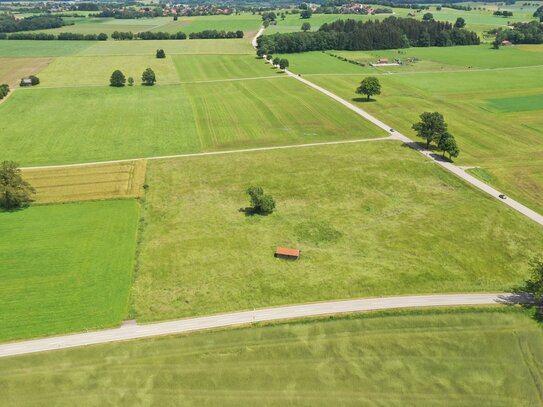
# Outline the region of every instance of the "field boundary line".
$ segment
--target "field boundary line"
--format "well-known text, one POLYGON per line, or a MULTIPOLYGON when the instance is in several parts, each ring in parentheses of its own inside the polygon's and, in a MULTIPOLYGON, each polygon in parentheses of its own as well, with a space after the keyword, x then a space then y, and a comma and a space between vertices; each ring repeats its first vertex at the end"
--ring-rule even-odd
POLYGON ((183 158, 218 155, 235 154, 261 151, 265 151, 323 146, 328 145, 338 145, 354 143, 359 143, 377 141, 400 140, 400 139, 393 135, 386 137, 348 140, 312 143, 287 145, 266 147, 261 147, 245 149, 205 152, 158 156, 124 159, 70 164, 52 165, 21 167, 22 170, 33 170, 55 168, 63 168, 110 164, 146 160, 157 160, 183 158))
POLYGON ((176 334, 264 322, 285 320, 357 312, 391 309, 426 307, 493 305, 502 304, 521 304, 530 303, 531 299, 527 295, 523 295, 488 293, 490 294, 456 294, 405 296, 345 300, 284 306, 247 311, 236 312, 141 325, 132 322, 125 324, 118 328, 75 334, 44 338, 32 340, 0 344, 0 357, 4 357, 99 344, 176 334))

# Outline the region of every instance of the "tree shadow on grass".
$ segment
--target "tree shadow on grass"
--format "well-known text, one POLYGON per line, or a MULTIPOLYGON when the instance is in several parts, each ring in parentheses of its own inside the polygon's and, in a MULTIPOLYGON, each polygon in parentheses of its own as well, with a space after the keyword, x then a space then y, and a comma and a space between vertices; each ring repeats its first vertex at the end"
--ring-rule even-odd
POLYGON ((359 97, 355 98, 352 98, 352 101, 356 102, 365 103, 373 103, 377 101, 378 100, 370 98, 369 100, 365 97, 359 97))

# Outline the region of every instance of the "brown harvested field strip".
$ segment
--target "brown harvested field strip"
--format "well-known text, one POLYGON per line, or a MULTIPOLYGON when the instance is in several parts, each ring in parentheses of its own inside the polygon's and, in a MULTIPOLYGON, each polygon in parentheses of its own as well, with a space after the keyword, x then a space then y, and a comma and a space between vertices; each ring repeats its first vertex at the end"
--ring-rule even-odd
POLYGON ((17 87, 21 79, 21 78, 32 74, 36 75, 52 61, 52 58, 0 58, 0 83, 6 83, 12 88, 17 87))
POLYGON ((32 169, 23 170, 23 176, 36 190, 36 203, 51 203, 118 198, 139 198, 143 193, 143 186, 145 177, 146 161, 140 161, 60 168, 32 169))

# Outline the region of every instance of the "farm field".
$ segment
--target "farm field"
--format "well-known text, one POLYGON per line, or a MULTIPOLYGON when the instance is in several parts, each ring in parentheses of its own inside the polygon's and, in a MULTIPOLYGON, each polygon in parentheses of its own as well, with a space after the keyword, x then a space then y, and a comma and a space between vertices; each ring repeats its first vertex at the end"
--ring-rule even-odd
POLYGON ((540 227, 492 199, 477 192, 453 176, 430 164, 420 155, 395 141, 344 145, 150 162, 148 166, 145 218, 146 225, 138 263, 138 272, 132 296, 136 316, 141 322, 276 305, 346 298, 422 293, 506 291, 526 279, 527 260, 538 252, 543 242, 543 232, 540 227), (271 216, 247 216, 238 209, 249 206, 245 189, 251 185, 260 185, 277 200, 277 209, 271 216), (285 262, 272 257, 276 247, 294 247, 302 250, 302 259, 297 262, 285 262))
POLYGON ((0 159, 13 159, 24 166, 101 161, 231 149, 336 140, 380 137, 385 133, 323 95, 317 94, 291 78, 284 77, 280 79, 271 79, 147 87, 139 86, 121 88, 101 87, 84 87, 57 89, 28 89, 15 92, 6 103, 0 105, 4 132, 0 133, 0 143, 6 146, 0 153, 0 159), (35 120, 40 122, 40 131, 36 133, 35 120), (32 117, 32 121, 21 120, 22 117, 32 117), (42 103, 33 103, 37 98, 42 103))
POLYGON ((143 194, 143 186, 145 178, 146 161, 138 161, 84 166, 77 166, 58 168, 44 168, 23 170, 23 177, 36 189, 35 202, 39 204, 49 203, 70 202, 88 200, 98 200, 118 198, 140 198, 143 194))
MULTIPOLYGON (((398 72, 387 74, 375 70, 371 75, 378 75, 382 85, 382 94, 372 103, 367 103, 355 93, 356 87, 367 73, 356 75, 335 73, 311 75, 310 80, 354 103, 388 123, 408 136, 415 138, 411 125, 423 111, 440 111, 445 117, 451 131, 458 140, 461 154, 455 161, 458 165, 491 167, 503 166, 502 174, 513 164, 524 164, 515 168, 516 176, 521 170, 523 178, 529 181, 523 189, 516 189, 514 176, 504 176, 503 181, 491 185, 502 186, 505 192, 534 208, 540 204, 536 198, 543 194, 543 186, 537 177, 543 157, 543 142, 539 128, 543 109, 539 104, 543 85, 542 77, 543 67, 536 65, 542 53, 516 49, 504 53, 504 68, 499 68, 497 60, 485 62, 487 68, 442 72, 438 70, 423 72, 398 72)), ((443 51, 430 49, 422 50, 432 59, 446 63, 463 63, 462 58, 455 54, 457 48, 451 48, 451 55, 446 59, 443 51)), ((306 68, 303 56, 297 63, 297 55, 293 55, 292 68, 293 72, 311 71, 311 67, 306 68)), ((480 47, 457 47, 469 49, 465 53, 486 52, 480 47)), ((325 62, 335 58, 322 54, 313 57, 319 57, 325 62)), ((351 70, 353 65, 344 61, 346 73, 351 70)))
POLYGON ((92 41, 49 41, 45 40, 41 41, 37 40, 33 41, 23 40, 11 40, 7 41, 3 40, 0 43, 0 55, 2 58, 13 57, 51 57, 71 55, 75 54, 86 48, 93 46, 96 42, 92 41))
POLYGON ((12 89, 18 86, 21 78, 33 74, 35 74, 48 65, 50 62, 50 58, 4 58, 0 57, 0 84, 8 84, 12 89))
POLYGON ((244 31, 246 40, 250 40, 254 34, 258 31, 262 24, 261 15, 243 14, 241 15, 221 15, 209 16, 187 17, 181 16, 178 21, 174 21, 170 18, 165 18, 169 21, 165 24, 150 30, 151 31, 158 31, 174 33, 180 31, 184 32, 188 34, 192 32, 199 32, 212 29, 214 30, 235 31, 239 30, 244 31))
POLYGON ((406 405, 519 406, 538 406, 541 397, 543 345, 543 330, 523 310, 509 308, 467 308, 400 312, 383 312, 193 334, 182 336, 151 339, 0 359, 0 379, 4 404, 23 406, 70 406, 74 404, 130 406, 144 402, 158 405, 241 406, 262 404, 268 406, 301 405, 313 406, 346 405, 406 405))
POLYGON ((0 261, 2 268, 0 279, 0 341, 34 337, 117 325, 127 314, 129 288, 132 276, 139 206, 134 200, 115 200, 116 201, 40 206, 34 206, 18 212, 0 212, 0 234, 5 237, 0 242, 0 261))

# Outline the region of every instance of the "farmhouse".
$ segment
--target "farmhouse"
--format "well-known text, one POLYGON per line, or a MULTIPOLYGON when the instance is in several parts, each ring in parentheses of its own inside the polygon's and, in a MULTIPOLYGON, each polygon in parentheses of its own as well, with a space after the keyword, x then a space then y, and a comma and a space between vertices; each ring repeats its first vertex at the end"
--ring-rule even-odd
POLYGON ((279 258, 293 260, 297 260, 300 256, 301 250, 296 249, 284 248, 277 248, 275 252, 274 257, 279 258))
POLYGON ((23 78, 20 83, 20 86, 32 86, 32 80, 29 78, 23 78))

